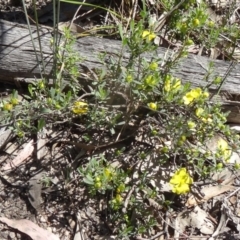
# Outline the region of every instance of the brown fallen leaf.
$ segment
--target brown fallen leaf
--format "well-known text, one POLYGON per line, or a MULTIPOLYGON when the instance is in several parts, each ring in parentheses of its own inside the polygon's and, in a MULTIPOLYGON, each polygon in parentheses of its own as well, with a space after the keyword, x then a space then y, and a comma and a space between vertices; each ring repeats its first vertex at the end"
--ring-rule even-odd
POLYGON ((0 217, 0 221, 3 223, 7 224, 10 227, 18 230, 26 234, 32 238, 34 240, 60 240, 59 237, 52 233, 39 227, 39 226, 34 223, 30 221, 25 219, 19 220, 9 219, 4 217, 0 217))
POLYGON ((18 166, 31 155, 34 149, 33 142, 33 140, 32 140, 28 143, 27 143, 23 150, 10 162, 5 165, 2 169, 4 171, 12 170, 13 169, 18 166))
POLYGON ((8 130, 4 131, 0 131, 0 149, 1 149, 12 139, 13 135, 12 131, 11 130, 8 130))
POLYGON ((75 232, 74 239, 72 240, 79 240, 86 239, 86 237, 83 229, 82 224, 81 214, 78 212, 76 216, 77 218, 77 224, 75 232))
POLYGON ((41 198, 42 187, 42 183, 41 179, 47 174, 45 172, 41 172, 37 174, 29 179, 28 184, 29 182, 28 199, 31 204, 35 209, 36 211, 40 211, 41 210, 42 196, 41 198))
POLYGON ((185 232, 186 227, 190 227, 193 229, 198 228, 201 233, 206 234, 213 234, 215 227, 214 223, 209 219, 208 214, 207 212, 206 212, 198 206, 196 206, 192 209, 186 209, 179 213, 176 218, 175 222, 175 226, 174 239, 178 239, 180 235, 181 234, 185 232))
POLYGON ((36 152, 37 150, 37 159, 40 160, 46 156, 47 152, 46 144, 48 143, 47 134, 48 133, 46 129, 44 128, 43 127, 42 131, 37 133, 36 152))
POLYGON ((229 185, 219 185, 215 186, 211 186, 205 187, 201 189, 201 193, 205 196, 204 197, 200 199, 193 195, 190 196, 187 201, 185 205, 185 206, 190 207, 192 207, 204 202, 208 201, 210 199, 223 193, 228 191, 235 190, 236 188, 236 187, 229 185))

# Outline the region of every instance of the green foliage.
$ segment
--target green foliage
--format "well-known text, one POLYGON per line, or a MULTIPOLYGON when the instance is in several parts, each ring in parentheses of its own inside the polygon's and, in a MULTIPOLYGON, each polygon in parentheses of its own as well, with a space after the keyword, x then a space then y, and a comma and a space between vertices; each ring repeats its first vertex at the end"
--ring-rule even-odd
POLYGON ((83 167, 79 167, 78 170, 81 176, 83 176, 83 182, 88 185, 89 192, 93 195, 110 193, 113 197, 110 202, 110 205, 113 210, 119 210, 123 203, 123 199, 120 195, 128 189, 125 185, 126 174, 120 168, 120 170, 109 165, 104 157, 100 155, 100 159, 92 158, 85 168, 83 167))
POLYGON ((57 120, 62 121, 65 117, 65 121, 70 121, 73 116, 76 103, 74 100, 78 98, 78 93, 82 86, 77 82, 77 78, 79 75, 78 65, 81 60, 78 54, 74 51, 73 46, 76 39, 75 39, 67 28, 64 32, 65 40, 65 45, 58 48, 57 59, 58 66, 56 74, 57 78, 52 82, 46 79, 38 79, 30 84, 28 86, 28 94, 23 95, 23 100, 19 102, 18 94, 15 90, 8 101, 2 101, 0 106, 4 114, 1 115, 1 121, 6 124, 13 121, 13 131, 21 138, 28 135, 42 130, 45 125, 49 124, 49 120, 53 121, 57 120))
MULTIPOLYGON (((148 117, 159 115, 161 119, 161 127, 165 131, 160 131, 151 126, 143 133, 147 136, 152 136, 162 139, 168 139, 172 142, 170 146, 164 142, 158 152, 159 164, 164 165, 168 164, 172 156, 181 156, 184 160, 178 163, 194 172, 194 176, 187 175, 186 181, 181 180, 178 186, 174 181, 176 193, 182 194, 188 191, 193 179, 200 181, 206 178, 214 171, 222 170, 228 161, 231 142, 239 146, 238 137, 225 125, 227 114, 222 112, 220 105, 209 103, 209 93, 207 88, 194 88, 188 83, 184 84, 182 80, 175 77, 170 73, 170 69, 175 66, 186 54, 186 47, 192 44, 192 36, 200 33, 200 41, 202 36, 207 44, 218 37, 219 32, 212 30, 209 25, 206 29, 207 17, 204 4, 196 8, 195 4, 189 2, 190 9, 187 16, 182 14, 187 6, 183 6, 182 10, 176 12, 170 25, 174 28, 173 34, 183 40, 185 44, 179 53, 164 65, 162 63, 164 59, 153 58, 149 61, 143 57, 143 52, 154 53, 156 47, 153 43, 155 36, 153 30, 144 28, 144 19, 137 23, 131 20, 128 36, 121 34, 123 46, 130 49, 128 64, 123 65, 121 52, 118 60, 110 58, 107 63, 103 60, 104 74, 99 73, 99 79, 95 83, 96 89, 94 93, 99 111, 101 105, 107 106, 109 102, 116 104, 126 104, 126 98, 129 107, 122 110, 109 108, 104 108, 104 114, 96 116, 101 119, 106 118, 100 126, 109 126, 110 119, 114 119, 113 130, 117 133, 117 126, 123 119, 114 117, 118 114, 124 116, 125 127, 140 109, 147 108, 149 112, 144 118, 147 122, 148 117), (194 143, 204 146, 207 141, 220 132, 230 144, 219 143, 219 148, 216 152, 202 151, 194 143), (159 65, 163 66, 159 72, 159 65), (210 39, 205 39, 207 34, 210 39), (182 181, 186 186, 181 185, 182 181)), ((84 175, 83 179, 88 186, 91 193, 100 192, 107 195, 106 189, 112 191, 112 198, 109 202, 110 207, 114 210, 111 215, 115 224, 122 222, 119 233, 122 238, 136 234, 145 233, 156 224, 150 212, 146 211, 146 207, 143 203, 139 203, 135 197, 137 194, 130 198, 126 216, 120 212, 122 206, 118 203, 123 201, 124 195, 115 195, 113 185, 109 186, 109 182, 105 183, 103 175, 104 168, 101 164, 80 174, 84 175), (135 225, 130 220, 132 211, 141 216, 142 222, 135 225)), ((149 192, 148 188, 150 172, 146 172, 138 178, 140 179, 136 192, 143 190, 149 192)), ((208 86, 221 84, 222 78, 216 77, 213 83, 210 79, 213 66, 209 66, 209 71, 205 79, 208 86)), ((140 162, 147 158, 147 153, 139 153, 140 162)), ((120 27, 120 34, 124 29, 120 27)), ((125 170, 125 174, 131 175, 125 170)), ((122 184, 126 184, 122 178, 122 184)))

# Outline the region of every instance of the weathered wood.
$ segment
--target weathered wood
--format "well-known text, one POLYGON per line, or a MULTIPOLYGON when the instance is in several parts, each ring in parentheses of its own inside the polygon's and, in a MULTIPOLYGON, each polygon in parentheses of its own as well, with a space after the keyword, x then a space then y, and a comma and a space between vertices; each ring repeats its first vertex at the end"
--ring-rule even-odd
MULTIPOLYGON (((13 82, 19 79, 40 77, 40 72, 28 30, 26 26, 0 20, 0 81, 9 82, 13 82)), ((209 79, 212 80, 217 76, 224 77, 230 65, 230 62, 217 60, 213 60, 203 57, 190 54, 187 58, 182 59, 180 63, 172 71, 173 75, 180 78, 184 82, 190 82, 194 86, 204 86, 208 83, 203 80, 206 74, 210 62, 214 63, 214 70, 209 79)), ((99 53, 106 53, 106 57, 111 56, 111 57, 118 56, 122 51, 122 45, 120 41, 91 37, 79 38, 75 45, 75 48, 84 60, 79 67, 79 71, 86 71, 86 69, 91 69, 102 68, 103 66, 98 57, 99 53)), ((224 109, 232 112, 228 121, 240 123, 240 119, 239 106, 236 97, 240 92, 240 64, 236 64, 229 74, 226 81, 222 87, 223 92, 226 90, 231 97, 230 100, 235 98, 236 102, 230 101, 225 98, 222 93, 219 100, 223 105, 224 109)), ((46 64, 46 77, 51 78, 53 58, 50 42, 52 38, 52 32, 50 28, 41 27, 40 34, 44 60, 46 64)), ((144 57, 149 60, 154 56, 166 60, 173 55, 173 51, 159 47, 155 53, 144 54, 144 57)), ((33 36, 37 51, 38 58, 41 59, 36 28, 32 27, 33 36)), ((129 52, 124 49, 123 58, 123 63, 127 63, 129 56, 129 52)), ((216 87, 212 86, 209 90, 214 91, 216 87)))

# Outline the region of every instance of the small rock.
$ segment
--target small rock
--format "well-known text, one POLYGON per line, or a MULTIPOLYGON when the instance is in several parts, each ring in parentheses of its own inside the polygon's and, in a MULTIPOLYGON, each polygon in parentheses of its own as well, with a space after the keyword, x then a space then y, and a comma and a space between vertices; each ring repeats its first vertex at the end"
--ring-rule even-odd
POLYGON ((47 222, 47 219, 43 216, 40 217, 40 222, 45 223, 47 222))
POLYGON ((37 170, 37 167, 33 166, 30 168, 30 172, 33 172, 37 170))
POLYGON ((64 233, 65 237, 69 237, 66 239, 69 239, 70 233, 69 231, 65 231, 64 233))
POLYGON ((73 218, 74 217, 67 215, 69 216, 66 216, 68 222, 70 227, 72 228, 70 229, 74 229, 76 225, 76 223, 73 218))
POLYGON ((16 233, 16 238, 18 239, 22 239, 22 237, 20 233, 16 233))
POLYGON ((16 236, 14 232, 10 232, 9 235, 10 239, 16 239, 16 236))

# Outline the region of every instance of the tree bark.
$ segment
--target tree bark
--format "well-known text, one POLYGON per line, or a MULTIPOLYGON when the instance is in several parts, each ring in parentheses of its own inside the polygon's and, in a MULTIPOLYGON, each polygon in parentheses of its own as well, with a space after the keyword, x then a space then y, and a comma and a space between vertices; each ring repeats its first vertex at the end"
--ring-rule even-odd
MULTIPOLYGON (((40 69, 36 59, 35 51, 33 47, 29 32, 26 26, 1 20, 0 21, 0 81, 10 83, 15 83, 20 80, 24 81, 28 79, 40 78, 40 69)), ((179 64, 175 68, 171 70, 173 75, 179 78, 185 83, 190 82, 193 87, 200 86, 206 86, 208 82, 204 81, 210 61, 214 66, 214 70, 209 78, 210 82, 217 76, 224 77, 231 64, 230 62, 210 59, 208 58, 189 54, 189 56, 181 60, 179 64)), ((75 45, 75 49, 84 60, 79 66, 79 71, 84 72, 104 67, 98 57, 100 53, 106 54, 105 60, 109 57, 117 57, 122 51, 123 47, 120 41, 106 39, 94 37, 85 37, 78 39, 75 45)), ((213 98, 221 102, 224 110, 231 112, 228 118, 229 122, 240 123, 240 115, 239 110, 240 104, 239 100, 240 86, 240 64, 235 64, 229 73, 222 87, 220 96, 213 98)), ((45 66, 45 72, 44 77, 48 78, 52 78, 53 66, 53 56, 50 42, 52 38, 52 28, 40 27, 40 34, 41 44, 45 66)), ((174 51, 159 47, 156 52, 143 54, 147 61, 154 57, 166 60, 171 58, 174 51)), ((32 26, 32 34, 36 48, 38 59, 41 60, 40 49, 38 42, 38 37, 36 28, 32 26)), ((123 64, 127 63, 130 55, 128 50, 124 48, 123 57, 123 64)), ((216 92, 216 87, 212 86, 208 89, 212 92, 216 92)))

